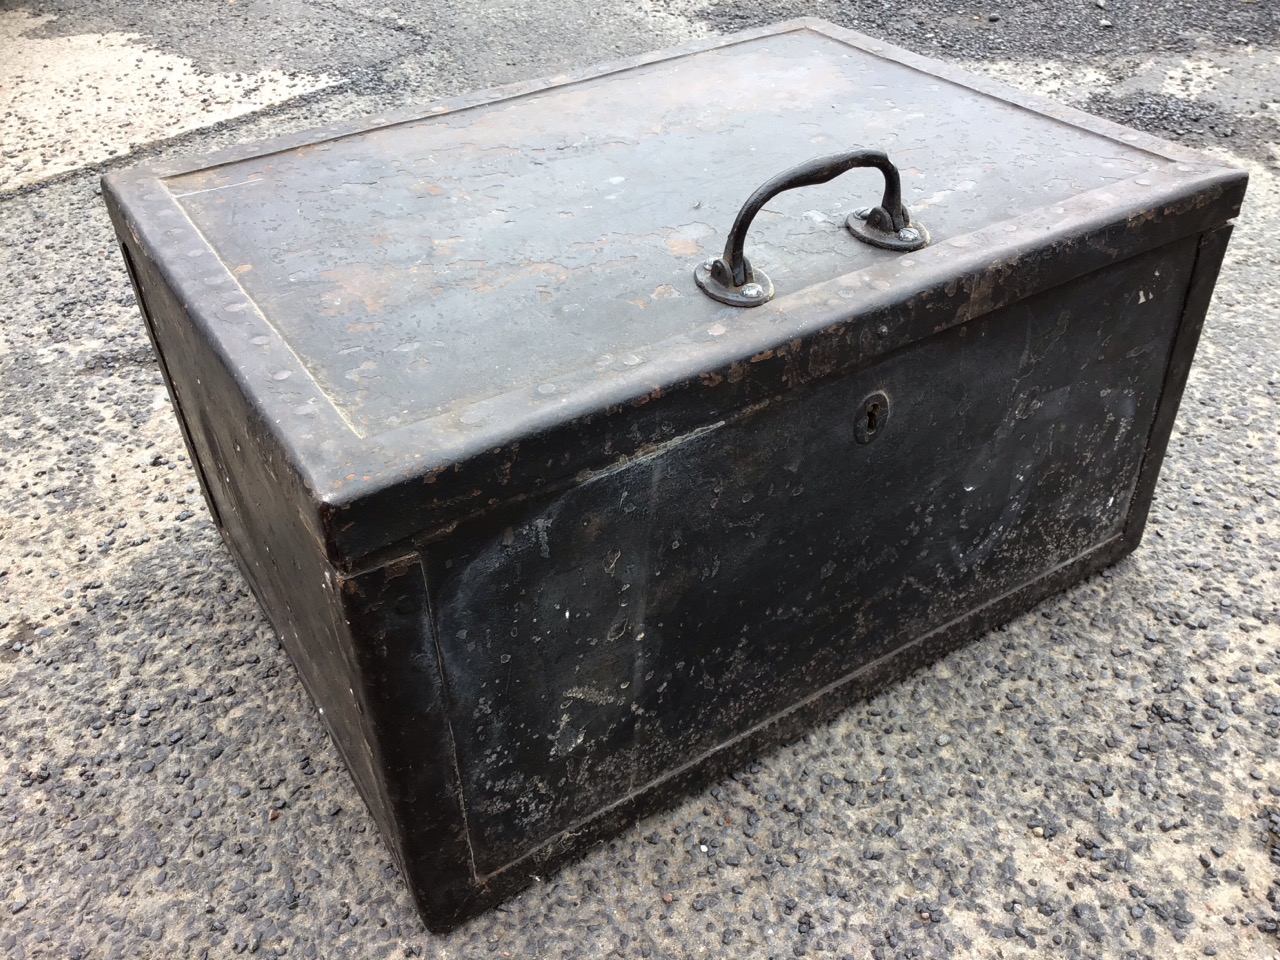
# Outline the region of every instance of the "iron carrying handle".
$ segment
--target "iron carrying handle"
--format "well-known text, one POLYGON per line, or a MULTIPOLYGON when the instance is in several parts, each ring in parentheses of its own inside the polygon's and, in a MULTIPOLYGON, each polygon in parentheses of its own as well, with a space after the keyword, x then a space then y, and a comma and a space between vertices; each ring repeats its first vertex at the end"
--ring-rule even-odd
POLYGON ((929 234, 921 224, 913 222, 901 199, 901 185, 898 171, 885 153, 877 150, 860 150, 814 158, 774 177, 758 188, 740 209, 727 238, 723 254, 720 258, 704 261, 695 270, 696 283, 707 295, 720 302, 735 306, 758 306, 774 296, 773 282, 760 270, 754 269, 744 253, 746 234, 755 216, 770 199, 787 190, 825 183, 853 168, 873 167, 881 171, 885 180, 885 189, 880 206, 857 210, 846 219, 846 228, 858 239, 878 247, 901 252, 919 249, 929 243, 929 234))

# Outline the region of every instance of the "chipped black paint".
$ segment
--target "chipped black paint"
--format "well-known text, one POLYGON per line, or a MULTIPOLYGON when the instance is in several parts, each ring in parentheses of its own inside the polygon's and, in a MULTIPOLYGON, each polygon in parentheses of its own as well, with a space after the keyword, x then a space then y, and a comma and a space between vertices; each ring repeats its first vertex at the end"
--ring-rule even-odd
POLYGON ((1116 537, 1124 528, 1195 254, 1194 237, 1053 290, 902 350, 857 374, 779 401, 555 495, 475 520, 425 548, 478 868, 493 873, 622 796, 659 782, 668 773, 910 642, 1116 537), (874 447, 858 442, 861 401, 872 389, 896 397, 894 417, 874 447))

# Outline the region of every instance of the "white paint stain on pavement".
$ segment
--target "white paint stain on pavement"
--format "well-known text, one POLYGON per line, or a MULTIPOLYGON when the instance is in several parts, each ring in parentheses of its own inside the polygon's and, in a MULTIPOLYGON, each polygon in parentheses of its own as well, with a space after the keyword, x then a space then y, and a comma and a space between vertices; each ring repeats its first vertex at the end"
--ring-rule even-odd
POLYGON ((1017 88, 1067 103, 1078 104, 1093 94, 1107 89, 1113 84, 1111 79, 1103 70, 1070 62, 1046 60, 1031 64, 1007 60, 989 60, 985 61, 967 61, 960 64, 964 69, 993 78, 1017 88))
POLYGON ((212 74, 201 71, 189 60, 144 46, 136 34, 117 33, 38 38, 27 35, 54 18, 0 11, 0 191, 9 190, 129 152, 133 147, 247 114, 339 82, 326 75, 288 75, 276 69, 250 74, 212 74))

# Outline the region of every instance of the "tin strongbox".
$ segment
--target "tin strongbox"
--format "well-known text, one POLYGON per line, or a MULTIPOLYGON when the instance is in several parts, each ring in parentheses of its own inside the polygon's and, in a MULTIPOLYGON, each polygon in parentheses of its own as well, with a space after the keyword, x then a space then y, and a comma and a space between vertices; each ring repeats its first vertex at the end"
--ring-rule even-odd
POLYGON ((1124 555, 1136 547, 1246 176, 1200 156, 816 21, 798 21, 626 62, 207 158, 108 175, 105 196, 210 510, 321 711, 432 929, 450 928, 591 843, 1124 555))

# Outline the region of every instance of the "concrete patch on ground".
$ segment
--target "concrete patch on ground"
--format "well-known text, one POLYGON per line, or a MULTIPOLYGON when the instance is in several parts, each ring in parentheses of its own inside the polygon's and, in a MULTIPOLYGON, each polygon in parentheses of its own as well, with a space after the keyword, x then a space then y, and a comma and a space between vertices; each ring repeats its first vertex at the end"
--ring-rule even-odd
POLYGON ((1196 96, 1216 89, 1220 78, 1228 75, 1230 71, 1217 63, 1198 58, 1183 60, 1173 65, 1167 70, 1161 84, 1161 92, 1169 95, 1180 96, 1196 96))
POLYGON ((1106 91, 1118 95, 1153 92, 1184 99, 1205 98, 1248 109, 1280 109, 1280 54, 1251 47, 1240 50, 1204 51, 1191 56, 1177 55, 1120 58, 1105 64, 1090 65, 1050 59, 1031 64, 1016 60, 970 60, 960 63, 965 69, 1006 82, 1013 86, 1073 104, 1082 103, 1094 94, 1106 91))
POLYGON ((1280 55, 1273 51, 1247 47, 1239 50, 1205 51, 1189 57, 1175 56, 1155 56, 1137 61, 1128 72, 1128 78, 1118 86, 1121 93, 1147 89, 1185 98, 1202 97, 1226 102, 1239 107, 1251 108, 1280 106, 1280 88, 1276 84, 1280 77, 1280 55))
POLYGON ((1059 61, 1045 60, 1034 64, 1005 60, 965 61, 958 65, 971 72, 989 77, 1017 88, 1068 104, 1078 105, 1094 93, 1106 90, 1114 84, 1115 78, 1098 67, 1067 64, 1059 61))
MULTIPOLYGON (((654 0, 645 0, 623 6, 584 5, 573 0, 555 0, 535 6, 477 6, 464 0, 437 0, 426 9, 411 0, 392 0, 374 10, 355 0, 333 0, 336 7, 366 16, 397 30, 410 31, 428 41, 429 54, 444 61, 437 75, 443 84, 437 92, 448 95, 541 77, 589 64, 618 60, 711 35, 709 28, 654 0)), ((419 53, 389 67, 385 75, 389 90, 413 83, 419 53)))
POLYGON ((27 35, 52 19, 0 11, 0 116, 4 116, 3 148, 0 152, 0 191, 10 190, 130 152, 132 148, 244 115, 332 85, 340 81, 327 75, 290 75, 272 68, 254 73, 210 74, 199 71, 190 60, 138 44, 136 35, 123 33, 37 38, 27 35))
POLYGON ((1280 78, 1280 55, 1248 46, 1242 50, 1203 50, 1192 56, 1176 55, 1120 58, 1104 65, 1089 66, 1050 60, 1031 65, 1007 60, 964 62, 966 69, 1139 129, 1198 148, 1227 148, 1234 156, 1263 161, 1273 170, 1280 169, 1280 78))
POLYGON ((1199 146, 1221 146, 1266 162, 1272 170, 1280 170, 1280 56, 1274 51, 1250 47, 1240 51, 1218 51, 1213 56, 1177 57, 1155 57, 1142 61, 1114 91, 1117 96, 1136 99, 1151 92, 1204 108, 1199 128, 1163 132, 1186 137, 1187 141, 1199 146))

